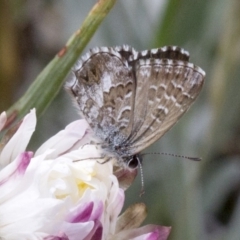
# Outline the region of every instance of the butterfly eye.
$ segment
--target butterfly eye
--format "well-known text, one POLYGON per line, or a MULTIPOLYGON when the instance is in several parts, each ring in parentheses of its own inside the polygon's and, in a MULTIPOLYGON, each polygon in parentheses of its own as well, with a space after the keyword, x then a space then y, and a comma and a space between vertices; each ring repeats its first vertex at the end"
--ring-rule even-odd
POLYGON ((140 155, 135 155, 131 156, 131 157, 127 159, 127 164, 129 168, 133 169, 137 168, 139 164, 141 164, 142 159, 141 159, 140 155))

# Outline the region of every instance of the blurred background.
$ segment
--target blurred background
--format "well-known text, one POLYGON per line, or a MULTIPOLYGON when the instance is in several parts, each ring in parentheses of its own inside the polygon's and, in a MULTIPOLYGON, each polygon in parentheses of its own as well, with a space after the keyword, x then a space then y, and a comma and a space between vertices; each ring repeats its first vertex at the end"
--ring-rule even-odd
MULTIPOLYGON (((195 162, 185 159, 159 155, 148 155, 144 157, 143 166, 145 189, 145 194, 140 199, 141 181, 138 176, 134 183, 126 192, 126 206, 136 202, 145 202, 148 207, 148 217, 143 224, 158 224, 172 227, 171 240, 192 240, 207 239, 216 240, 221 239, 240 240, 240 52, 240 0, 194 0, 119 0, 113 9, 103 22, 85 50, 95 46, 111 46, 128 44, 139 50, 154 48, 166 45, 177 45, 184 48, 190 52, 190 61, 206 70, 206 78, 204 87, 199 97, 188 113, 184 115, 177 125, 156 143, 146 150, 146 152, 164 152, 189 156, 203 157, 201 162, 195 162)), ((9 108, 27 89, 44 67, 65 44, 68 39, 79 27, 93 5, 97 1, 73 0, 69 1, 57 0, 0 0, 0 112, 9 108)), ((43 142, 63 128, 70 122, 79 118, 76 110, 72 105, 70 97, 62 90, 47 110, 38 120, 37 128, 29 148, 34 150, 43 142)))

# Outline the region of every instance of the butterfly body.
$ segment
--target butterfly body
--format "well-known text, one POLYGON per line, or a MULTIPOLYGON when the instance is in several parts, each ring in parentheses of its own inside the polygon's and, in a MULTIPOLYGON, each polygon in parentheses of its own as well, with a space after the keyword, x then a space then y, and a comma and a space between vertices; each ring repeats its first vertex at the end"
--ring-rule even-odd
POLYGON ((193 64, 188 62, 189 56, 187 52, 180 48, 176 47, 166 47, 139 52, 128 46, 111 48, 105 47, 93 49, 82 58, 75 67, 73 74, 73 78, 67 82, 66 87, 74 97, 80 110, 81 115, 86 119, 96 136, 102 144, 102 148, 108 152, 109 156, 116 158, 119 164, 129 165, 132 159, 138 158, 138 154, 147 147, 157 140, 167 132, 189 108, 198 95, 203 85, 205 74, 203 70, 193 64))

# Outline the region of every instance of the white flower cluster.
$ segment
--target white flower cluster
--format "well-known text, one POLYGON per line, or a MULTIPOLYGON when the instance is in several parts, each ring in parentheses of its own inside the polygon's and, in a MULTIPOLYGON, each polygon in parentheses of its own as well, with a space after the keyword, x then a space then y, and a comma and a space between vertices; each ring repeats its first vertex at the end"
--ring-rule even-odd
MULTIPOLYGON (((44 143, 35 153, 25 150, 36 127, 36 119, 35 110, 32 110, 23 120, 17 131, 5 145, 1 147, 0 160, 0 240, 7 240, 98 240, 133 239, 137 240, 152 239, 166 239, 171 228, 152 225, 136 228, 142 221, 129 217, 134 211, 145 212, 145 207, 139 204, 131 207, 126 213, 119 217, 124 201, 124 191, 119 186, 118 178, 113 174, 113 165, 111 161, 101 164, 95 159, 100 158, 100 153, 95 145, 87 144, 92 135, 87 123, 83 120, 79 120, 70 124, 64 129, 44 143), (131 230, 128 226, 134 226, 131 230)), ((0 131, 4 126, 7 120, 6 113, 1 113, 0 118, 0 131)))

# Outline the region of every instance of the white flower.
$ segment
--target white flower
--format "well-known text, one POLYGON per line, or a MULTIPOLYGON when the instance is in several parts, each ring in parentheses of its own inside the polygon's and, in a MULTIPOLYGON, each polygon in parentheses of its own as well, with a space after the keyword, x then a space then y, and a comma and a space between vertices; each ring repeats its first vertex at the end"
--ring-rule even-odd
MULTIPOLYGON (((136 229, 141 223, 140 218, 134 220, 136 209, 140 216, 145 216, 145 205, 134 205, 125 213, 118 218, 124 202, 124 191, 119 186, 118 178, 113 174, 113 165, 111 161, 101 164, 96 160, 101 158, 101 153, 95 145, 89 144, 92 134, 87 123, 83 120, 75 121, 46 142, 35 153, 25 150, 35 129, 36 123, 35 110, 32 110, 24 119, 17 131, 3 148, 0 155, 0 239, 9 240, 33 240, 38 239, 51 240, 126 239, 166 239, 169 233, 169 228, 151 225, 136 229), (164 232, 164 238, 160 237, 164 232), (132 220, 128 219, 131 214, 132 220)), ((7 116, 3 112, 0 116, 0 131, 4 126, 7 116)))

